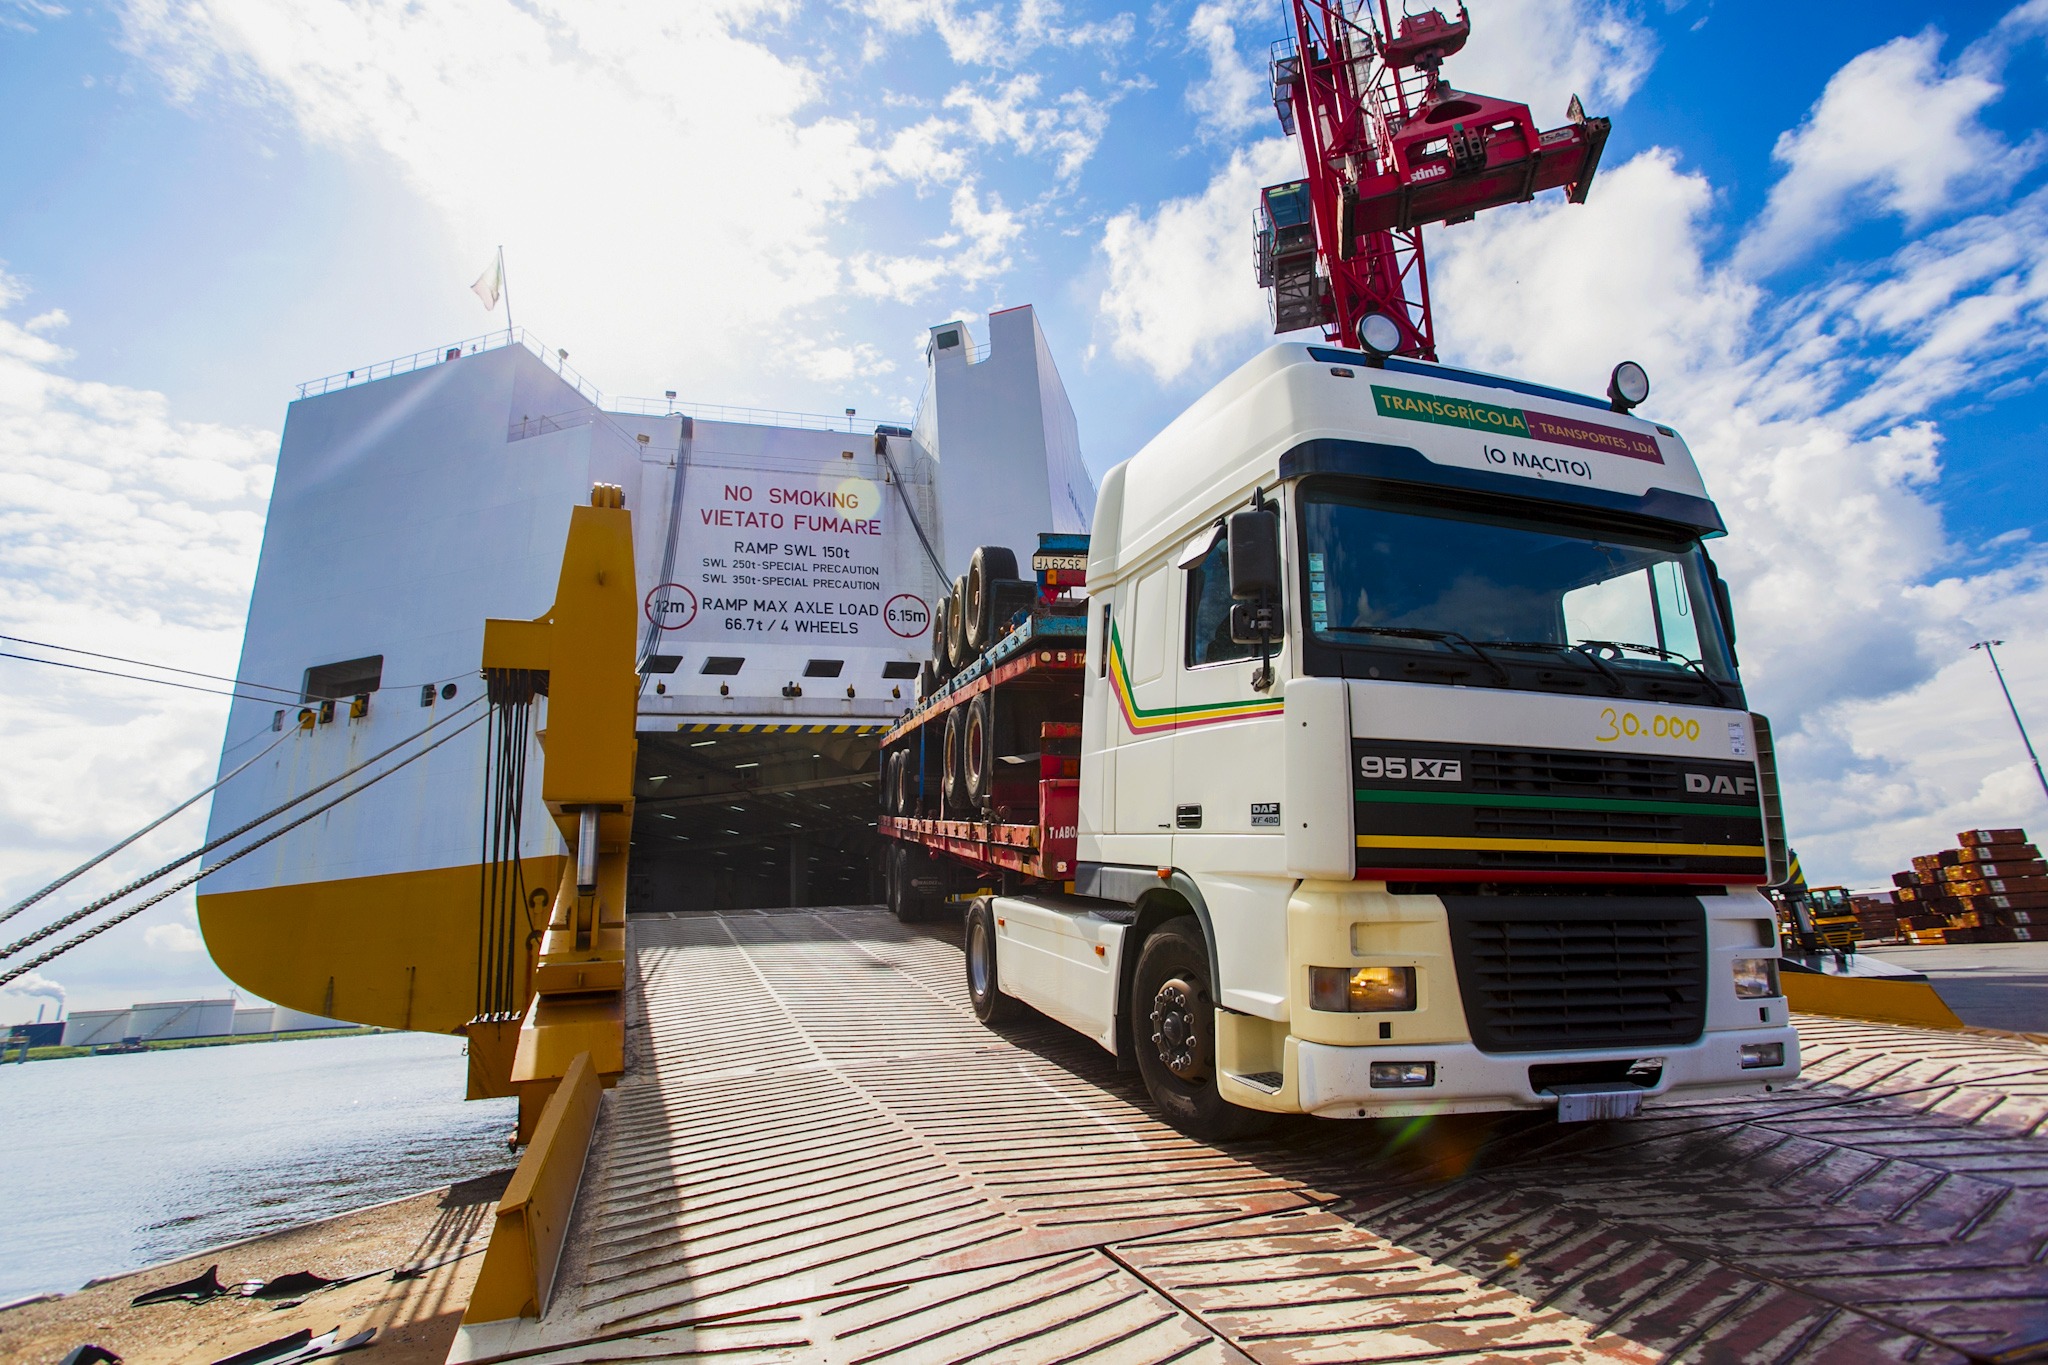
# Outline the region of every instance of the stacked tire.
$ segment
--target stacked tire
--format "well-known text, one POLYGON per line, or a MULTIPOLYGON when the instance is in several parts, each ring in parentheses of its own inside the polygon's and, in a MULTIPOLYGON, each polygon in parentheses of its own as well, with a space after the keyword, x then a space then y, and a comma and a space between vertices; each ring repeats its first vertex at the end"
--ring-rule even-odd
POLYGON ((931 641, 929 683, 921 673, 922 695, 930 695, 1001 639, 1012 619, 1036 600, 1037 588, 1032 580, 1019 578, 1016 554, 1005 547, 982 546, 973 553, 967 573, 957 577, 934 613, 931 641))

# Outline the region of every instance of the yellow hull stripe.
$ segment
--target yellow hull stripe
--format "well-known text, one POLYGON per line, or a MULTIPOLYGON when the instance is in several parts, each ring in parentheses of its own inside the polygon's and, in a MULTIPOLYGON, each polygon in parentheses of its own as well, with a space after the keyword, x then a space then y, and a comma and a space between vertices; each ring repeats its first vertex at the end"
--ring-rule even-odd
POLYGON ((1530 839, 1504 839, 1403 835, 1358 835, 1355 840, 1359 848, 1415 849, 1485 851, 1618 853, 1633 854, 1673 854, 1733 858, 1763 858, 1767 852, 1763 846, 1651 842, 1592 841, 1530 839))

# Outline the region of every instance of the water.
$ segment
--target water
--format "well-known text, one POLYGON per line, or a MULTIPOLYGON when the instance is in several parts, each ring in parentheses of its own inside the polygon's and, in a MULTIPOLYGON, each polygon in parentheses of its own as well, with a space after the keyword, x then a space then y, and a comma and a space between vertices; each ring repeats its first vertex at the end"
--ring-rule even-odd
POLYGON ((89 1280, 502 1168, 513 1162, 504 1142, 517 1117, 514 1100, 463 1102, 466 1065, 461 1038, 397 1033, 186 1049, 0 1066, 0 1304, 26 1295, 74 1290, 89 1280))

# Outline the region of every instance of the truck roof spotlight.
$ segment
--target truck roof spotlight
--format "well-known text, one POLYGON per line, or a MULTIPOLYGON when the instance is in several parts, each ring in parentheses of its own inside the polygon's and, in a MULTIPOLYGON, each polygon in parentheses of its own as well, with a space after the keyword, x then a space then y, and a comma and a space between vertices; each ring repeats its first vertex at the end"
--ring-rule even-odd
POLYGON ((1360 322, 1359 333, 1361 346, 1374 355, 1383 357, 1394 353, 1401 345, 1402 329, 1395 319, 1384 313, 1371 313, 1360 322))
POLYGON ((1650 386, 1646 371, 1641 365, 1633 361, 1624 361, 1614 366, 1607 391, 1613 411, 1625 412, 1647 400, 1650 386))

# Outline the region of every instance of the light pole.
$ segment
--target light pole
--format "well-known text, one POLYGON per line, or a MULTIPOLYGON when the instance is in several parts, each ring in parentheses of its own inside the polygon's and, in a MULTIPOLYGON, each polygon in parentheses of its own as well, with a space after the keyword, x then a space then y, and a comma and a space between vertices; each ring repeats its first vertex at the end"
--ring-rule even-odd
POLYGON ((1998 681, 2044 793, 2048 797, 2048 776, 2044 776, 2041 764, 2019 714, 1996 658, 1994 646, 2005 642, 2002 640, 1987 640, 1974 643, 1969 647, 1973 650, 1984 649, 1992 664, 1998 681))

